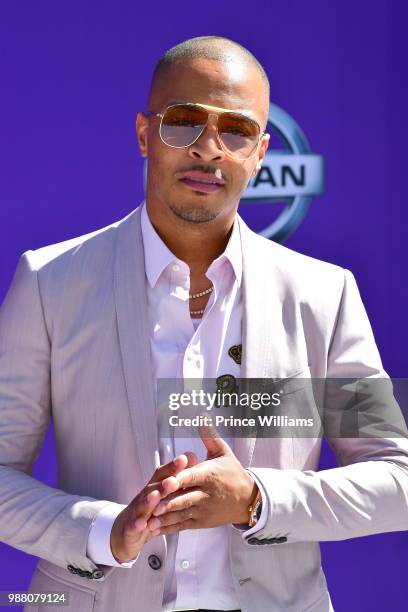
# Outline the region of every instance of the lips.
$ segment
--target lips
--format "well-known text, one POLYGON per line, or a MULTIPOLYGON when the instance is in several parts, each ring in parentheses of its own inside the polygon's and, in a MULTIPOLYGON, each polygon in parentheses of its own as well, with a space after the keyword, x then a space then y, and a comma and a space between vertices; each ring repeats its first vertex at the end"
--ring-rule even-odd
POLYGON ((190 188, 197 191, 206 192, 213 192, 218 190, 222 188, 225 183, 225 181, 214 174, 210 173, 206 173, 198 171, 189 171, 181 174, 178 180, 185 185, 190 188))

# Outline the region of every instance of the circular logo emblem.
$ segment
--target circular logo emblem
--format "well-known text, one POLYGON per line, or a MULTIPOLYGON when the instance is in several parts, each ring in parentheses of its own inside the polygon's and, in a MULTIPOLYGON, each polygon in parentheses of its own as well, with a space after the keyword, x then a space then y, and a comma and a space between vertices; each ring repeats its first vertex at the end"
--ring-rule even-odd
POLYGON ((307 140, 301 128, 290 115, 277 105, 270 103, 267 131, 271 134, 271 141, 260 171, 250 182, 240 202, 244 204, 250 204, 251 210, 254 205, 268 206, 268 211, 282 201, 283 207, 274 220, 257 233, 278 242, 284 241, 299 226, 306 214, 313 196, 323 193, 323 157, 312 153, 307 140), (285 148, 281 148, 282 141, 285 148))

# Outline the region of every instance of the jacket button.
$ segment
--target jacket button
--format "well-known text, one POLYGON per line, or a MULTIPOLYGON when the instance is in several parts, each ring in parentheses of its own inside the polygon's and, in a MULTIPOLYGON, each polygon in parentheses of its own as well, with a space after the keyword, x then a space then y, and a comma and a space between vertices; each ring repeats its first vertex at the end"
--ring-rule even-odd
POLYGON ((153 554, 148 556, 148 563, 150 567, 154 570, 157 570, 161 568, 162 563, 160 559, 157 555, 153 554))
POLYGON ((88 571, 84 570, 78 569, 78 572, 76 573, 80 574, 78 575, 84 578, 90 578, 92 575, 92 573, 88 571))
POLYGON ((248 537, 247 543, 251 545, 255 545, 259 543, 259 540, 258 539, 254 537, 250 537, 249 539, 248 537))
POLYGON ((104 576, 104 572, 102 570, 98 569, 97 569, 92 572, 92 578, 97 580, 103 577, 104 576))

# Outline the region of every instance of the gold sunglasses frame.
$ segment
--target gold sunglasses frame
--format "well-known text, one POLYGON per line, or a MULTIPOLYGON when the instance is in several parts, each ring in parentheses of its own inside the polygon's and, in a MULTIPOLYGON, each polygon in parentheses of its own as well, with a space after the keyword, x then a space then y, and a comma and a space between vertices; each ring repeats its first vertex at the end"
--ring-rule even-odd
POLYGON ((228 109, 199 103, 188 102, 184 103, 179 103, 171 104, 164 109, 161 113, 155 113, 148 110, 147 115, 160 117, 159 135, 162 142, 167 146, 178 149, 190 147, 201 137, 208 125, 208 119, 212 116, 217 117, 216 131, 217 135, 217 141, 224 152, 235 159, 244 160, 250 159, 257 151, 261 140, 264 135, 266 135, 266 132, 262 132, 259 123, 254 119, 232 109, 228 109), (192 106, 202 108, 208 112, 207 122, 203 126, 200 132, 192 142, 187 145, 179 146, 170 145, 164 141, 161 134, 162 122, 166 111, 170 108, 176 107, 179 106, 192 106), (246 157, 240 157, 232 153, 223 143, 220 137, 218 129, 218 117, 226 113, 232 113, 241 116, 257 125, 259 130, 258 140, 251 154, 246 157))

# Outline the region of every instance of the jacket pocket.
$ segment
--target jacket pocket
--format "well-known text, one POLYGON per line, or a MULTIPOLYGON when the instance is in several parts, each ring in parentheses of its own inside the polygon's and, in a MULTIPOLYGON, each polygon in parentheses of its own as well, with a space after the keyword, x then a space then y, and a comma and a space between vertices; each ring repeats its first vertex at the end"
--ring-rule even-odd
MULTIPOLYGON (((63 607, 64 612, 93 612, 95 600, 95 591, 81 586, 73 585, 71 582, 52 575, 41 567, 37 566, 30 584, 29 592, 34 593, 42 593, 46 592, 57 593, 64 593, 67 602, 63 607)), ((37 604, 26 606, 23 612, 39 612, 45 610, 49 611, 51 607, 55 607, 56 604, 38 603, 37 604)))

